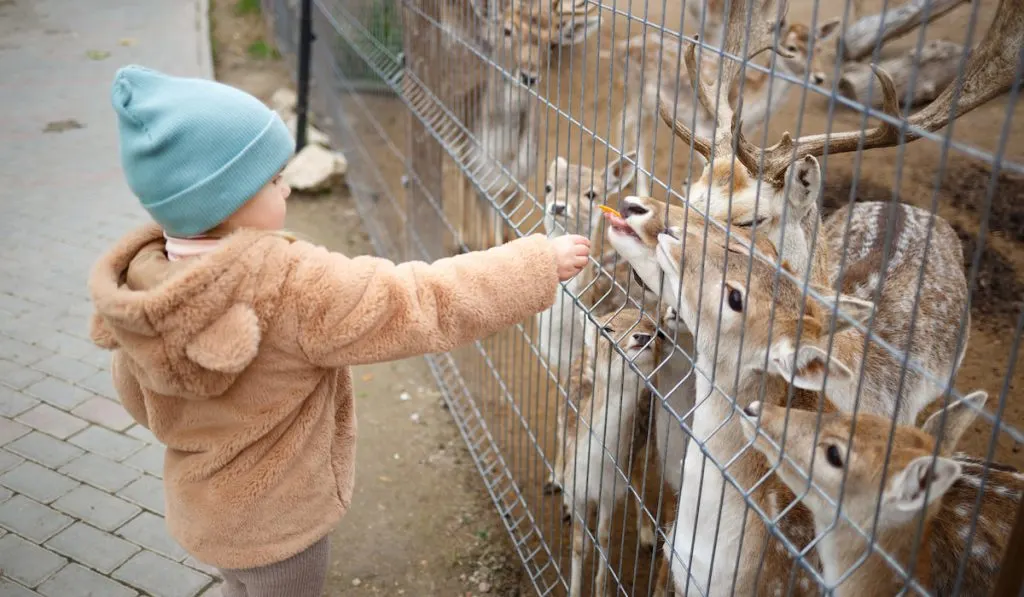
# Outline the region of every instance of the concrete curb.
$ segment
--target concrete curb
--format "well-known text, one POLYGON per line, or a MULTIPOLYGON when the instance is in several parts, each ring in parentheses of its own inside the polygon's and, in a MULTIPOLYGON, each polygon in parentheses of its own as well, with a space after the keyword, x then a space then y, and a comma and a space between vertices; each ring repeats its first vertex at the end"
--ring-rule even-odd
POLYGON ((195 23, 197 34, 197 60, 204 77, 210 79, 214 79, 214 69, 212 51, 212 45, 209 15, 210 7, 209 0, 195 0, 195 6, 196 12, 195 19, 195 23))

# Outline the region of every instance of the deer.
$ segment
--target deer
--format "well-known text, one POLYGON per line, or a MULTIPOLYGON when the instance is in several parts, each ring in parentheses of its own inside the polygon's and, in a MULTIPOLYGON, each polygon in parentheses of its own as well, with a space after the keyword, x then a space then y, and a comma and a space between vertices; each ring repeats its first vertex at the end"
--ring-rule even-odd
MULTIPOLYGON (((787 488, 771 476, 768 461, 746 447, 734 411, 757 399, 815 411, 836 409, 823 393, 825 379, 854 377, 848 366, 826 351, 833 328, 841 330, 869 314, 871 305, 852 297, 827 305, 819 301, 805 302, 801 283, 776 275, 778 255, 770 241, 734 231, 730 236, 692 210, 686 225, 660 230, 655 253, 629 263, 639 271, 649 271, 646 261, 654 261, 666 280, 659 286, 663 302, 674 304, 684 327, 693 333, 696 347, 695 402, 684 461, 676 518, 671 525, 657 582, 666 584, 669 568, 677 594, 752 594, 759 585, 767 592, 785 590, 795 564, 791 554, 769 534, 760 516, 747 514, 746 493, 800 550, 813 540, 811 516, 805 509, 788 507, 795 498, 787 488), (731 482, 707 461, 709 457, 729 472, 731 482), (764 566, 742 566, 741 562, 759 562, 764 549, 764 566), (755 249, 770 260, 751 259, 755 249)), ((609 240, 637 234, 620 213, 607 214, 609 240)), ((793 590, 800 594, 812 593, 811 580, 799 572, 793 590)))
MULTIPOLYGON (((671 114, 671 98, 659 95, 659 114, 681 140, 692 145, 707 161, 700 178, 687 189, 687 202, 717 221, 766 234, 793 269, 817 286, 850 292, 877 303, 872 332, 913 362, 903 383, 898 361, 875 342, 865 353, 862 330, 854 328, 837 338, 837 348, 855 368, 864 368, 864 381, 830 388, 829 398, 846 410, 861 396, 861 401, 884 403, 900 422, 909 423, 943 391, 937 380, 952 379, 965 353, 969 318, 961 245, 949 225, 931 212, 895 202, 861 203, 845 207, 823 224, 818 205, 823 177, 816 157, 893 146, 920 138, 924 131, 937 131, 948 124, 955 94, 960 94, 951 115, 957 118, 1007 90, 1012 86, 1019 47, 1024 43, 1024 0, 1000 0, 993 26, 967 60, 962 86, 949 86, 931 103, 907 118, 908 130, 885 121, 866 131, 807 135, 794 140, 787 132, 772 147, 759 148, 745 138, 742 129, 742 96, 733 109, 726 94, 738 77, 740 64, 725 63, 717 91, 705 82, 693 83, 698 102, 711 112, 717 107, 714 137, 703 137, 671 114), (923 306, 917 313, 913 338, 908 325, 916 309, 902 288, 921 288, 923 306), (842 222, 866 227, 845 243, 842 222), (957 340, 962 326, 965 331, 961 343, 957 340)), ((726 51, 739 54, 747 17, 735 2, 727 22, 726 51)), ((877 66, 873 68, 881 90, 887 118, 900 119, 893 82, 886 72, 877 66)), ((756 50, 771 47, 770 27, 754 27, 747 45, 756 50)), ((683 59, 692 82, 697 68, 695 50, 689 46, 683 59)))
POLYGON ((744 408, 743 432, 756 449, 777 466, 776 473, 813 514, 824 581, 837 597, 902 594, 914 582, 932 594, 953 595, 958 588, 958 573, 963 562, 964 575, 957 594, 990 595, 1024 488, 1024 476, 1011 468, 947 452, 984 404, 987 394, 976 391, 947 407, 946 422, 954 425, 948 432, 937 421, 942 413, 935 413, 921 428, 894 424, 891 419, 877 414, 836 412, 822 415, 754 401, 744 408), (884 550, 904 571, 897 571, 878 554, 884 550), (972 519, 977 516, 977 530, 971 537, 972 519))
MULTIPOLYGON (((555 301, 550 309, 537 315, 538 350, 567 393, 578 389, 573 380, 579 379, 578 371, 570 367, 581 355, 586 322, 584 311, 598 318, 623 307, 642 308, 649 313, 657 310, 658 296, 642 289, 630 276, 631 269, 616 261, 617 253, 602 242, 601 213, 597 208, 629 186, 635 175, 636 152, 630 152, 612 160, 596 174, 591 168, 574 164, 559 155, 550 163, 545 188, 544 229, 550 237, 569 233, 589 236, 592 241, 592 262, 587 269, 556 292, 555 301)), ((659 395, 669 397, 671 412, 654 417, 657 429, 656 446, 668 447, 667 456, 656 461, 667 471, 659 469, 671 486, 678 487, 678 466, 663 467, 665 462, 676 463, 682 459, 681 448, 686 445, 676 437, 670 437, 668 422, 671 413, 686 413, 692 404, 692 381, 686 382, 692 364, 685 351, 673 346, 657 365, 659 395)), ((556 445, 554 463, 542 491, 548 495, 558 493, 562 487, 561 473, 564 469, 564 439, 566 404, 560 397, 557 410, 556 445)), ((640 539, 642 545, 652 547, 655 542, 653 526, 642 521, 640 539)), ((647 430, 638 428, 636 433, 647 436, 647 430)), ((645 458, 652 445, 645 445, 645 458)))
MULTIPOLYGON (((650 407, 650 393, 645 382, 653 376, 661 348, 661 340, 654 320, 635 309, 624 308, 599 319, 600 328, 594 327, 583 353, 574 364, 576 389, 570 396, 576 413, 566 419, 566 454, 572 455, 563 465, 563 499, 578 519, 573 523, 570 597, 581 595, 585 538, 591 513, 597 511, 597 541, 599 552, 608 558, 612 515, 615 508, 626 496, 633 474, 635 457, 646 438, 634 432, 640 420, 646 418, 650 407)), ((598 562, 594 585, 596 595, 606 595, 608 566, 598 562)), ((646 517, 638 516, 641 525, 646 517)))
MULTIPOLYGON (((612 161, 598 173, 587 167, 571 164, 559 155, 550 163, 545 188, 544 229, 550 238, 568 234, 578 234, 593 238, 599 228, 601 212, 596 209, 610 195, 617 194, 631 182, 635 173, 635 154, 625 154, 612 161)), ((599 243, 592 243, 592 256, 595 260, 586 270, 556 290, 553 306, 537 316, 538 350, 557 380, 563 384, 572 377, 572 365, 582 353, 586 318, 582 317, 574 302, 581 300, 585 307, 594 307, 593 303, 587 304, 586 299, 593 298, 591 290, 599 278, 600 267, 606 260, 599 243)), ((557 493, 561 488, 561 473, 564 469, 562 432, 565 428, 565 408, 560 398, 557 413, 556 448, 555 463, 544 487, 545 494, 557 493)))
POLYGON ((487 68, 487 80, 473 91, 473 136, 461 151, 460 161, 467 165, 477 186, 475 200, 469 197, 473 190, 464 186, 458 200, 459 232, 463 242, 470 250, 483 249, 500 244, 505 240, 504 207, 516 200, 518 182, 530 178, 536 168, 537 145, 539 141, 539 123, 534 95, 543 69, 548 68, 553 48, 577 45, 598 29, 599 18, 594 14, 599 6, 584 0, 545 2, 538 0, 514 0, 507 9, 497 14, 491 13, 479 4, 482 0, 469 0, 476 18, 482 24, 476 37, 481 53, 496 62, 500 68, 487 68), (495 197, 498 206, 492 210, 491 197, 495 197))
MULTIPOLYGON (((827 382, 855 377, 849 366, 828 349, 834 335, 863 322, 872 313, 872 303, 842 294, 834 303, 824 294, 805 303, 803 286, 769 240, 742 229, 725 229, 690 208, 682 225, 659 229, 653 257, 648 253, 630 262, 641 271, 651 271, 648 261, 655 261, 666 279, 661 287, 663 301, 679 304, 686 328, 697 329, 698 371, 709 371, 708 354, 728 355, 714 363, 715 378, 731 384, 736 370, 749 375, 762 370, 775 379, 766 385, 762 398, 743 389, 738 379, 734 391, 725 386, 726 395, 734 395, 740 408, 751 399, 760 399, 769 404, 787 404, 787 384, 794 386, 790 408, 815 411, 805 392, 825 393, 826 399, 820 403, 823 412, 842 411, 842 407, 827 398, 827 382), (799 343, 792 334, 794 325, 800 330, 799 343)), ((953 414, 944 418, 937 413, 926 421, 924 428, 935 430, 944 422, 950 430, 941 446, 948 453, 972 420, 947 407, 953 414)), ((698 410, 692 428, 697 440, 706 428, 725 436, 722 441, 736 440, 719 421, 731 416, 726 405, 710 426, 701 415, 702 401, 710 390, 702 388, 703 377, 698 377, 698 410)), ((815 536, 808 532, 808 520, 795 509, 789 510, 794 517, 784 531, 800 550, 815 536)), ((786 511, 795 494, 766 483, 760 504, 769 503, 769 513, 786 511)), ((617 235, 639 237, 638 231, 617 210, 607 215, 610 237, 617 235)), ((666 559, 689 553, 690 537, 701 536, 701 545, 713 540, 705 534, 691 535, 677 531, 672 553, 666 548, 666 559)), ((743 488, 762 478, 763 468, 744 479, 730 464, 730 472, 743 488)), ((681 492, 678 517, 687 516, 685 506, 699 499, 681 492)), ((619 208, 625 211, 635 204, 650 204, 654 200, 626 197, 619 208)), ((715 455, 719 462, 728 462, 743 449, 742 443, 731 446, 735 452, 715 455)), ((680 575, 685 574, 686 561, 671 569, 679 591, 680 575)), ((778 588, 778 564, 764 566, 778 588)), ((699 475, 699 470, 688 462, 683 475, 699 475)), ((810 580, 804 576, 797 585, 802 592, 808 590, 810 580)), ((659 583, 668 575, 659 570, 659 583)), ((741 542, 746 545, 750 539, 745 534, 741 542)), ((870 412, 870 404, 864 404, 864 412, 870 412)), ((875 415, 892 417, 883 411, 875 415)), ((700 509, 715 506, 713 501, 700 509)), ((668 219, 679 220, 678 213, 668 219)))
MULTIPOLYGON (((624 146, 636 144, 638 153, 638 180, 635 194, 642 196, 650 194, 651 167, 648 143, 643 143, 643 137, 651 134, 657 122, 659 96, 672 98, 678 111, 686 119, 695 118, 697 132, 709 135, 714 123, 713 113, 693 102, 688 73, 678 71, 680 42, 667 40, 662 33, 650 32, 616 42, 616 53, 622 71, 626 73, 624 106, 621 115, 624 146)), ((797 79, 807 77, 810 82, 820 86, 826 79, 812 48, 836 35, 840 19, 832 19, 812 28, 802 23, 783 24, 780 35, 784 51, 777 66, 778 71, 797 79)), ((745 71, 742 91, 746 105, 751 106, 743 115, 743 123, 748 129, 762 124, 773 111, 783 105, 793 84, 780 77, 772 78, 772 73, 750 70, 745 71)), ((705 50, 701 62, 701 78, 705 81, 717 81, 721 62, 720 57, 710 50, 705 50)), ((741 88, 734 86, 729 99, 734 102, 741 88)), ((722 25, 720 21, 712 21, 712 30, 722 25)), ((687 10, 695 4, 687 3, 687 10)), ((708 40, 713 47, 717 42, 708 40)), ((704 159, 696 153, 697 160, 704 159)))

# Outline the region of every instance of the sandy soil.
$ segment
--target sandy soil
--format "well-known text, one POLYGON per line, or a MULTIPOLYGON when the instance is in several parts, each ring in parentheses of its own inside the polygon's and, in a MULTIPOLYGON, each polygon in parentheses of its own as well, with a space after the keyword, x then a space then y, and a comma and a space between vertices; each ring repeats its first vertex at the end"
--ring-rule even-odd
MULTIPOLYGON (((429 577, 438 589, 413 594, 448 594, 460 584, 456 577, 473 566, 437 566, 437 553, 474 536, 476 526, 499 529, 459 441, 447 445, 442 471, 429 471, 410 465, 411 459, 388 460, 395 438, 425 437, 427 430, 408 423, 408 403, 396 403, 397 380, 417 379, 422 387, 434 387, 420 361, 383 366, 376 378, 364 381, 363 390, 371 399, 361 406, 360 480, 358 502, 337 536, 340 545, 353 545, 352 553, 339 554, 335 587, 349 587, 353 575, 368 579, 365 569, 396 570, 370 582, 385 594, 393 581, 429 577), (456 521, 463 506, 475 513, 477 523, 442 534, 440 520, 456 521), (394 552, 395 540, 416 552, 404 566, 394 552), (402 481, 402 493, 396 495, 392 483, 379 480, 381 476, 402 481), (432 564, 417 569, 417 557, 429 557, 432 564), (443 487, 434 486, 438 475, 446 475, 443 487), (408 530, 398 523, 403 515, 410 521, 408 530)), ((457 363, 540 529, 526 540, 527 549, 549 544, 553 557, 540 550, 533 560, 548 581, 568 574, 569 526, 562 523, 558 498, 541 495, 546 460, 554 453, 556 389, 544 379, 523 331, 511 330, 483 342, 489 360, 473 347, 456 352, 457 363)), ((970 346, 956 383, 959 390, 985 389, 990 392, 990 411, 1010 371, 1005 419, 1019 429, 1024 423, 1024 404, 1013 398, 1024 382, 1024 372, 1008 359, 1024 290, 1024 179, 999 173, 973 297, 970 346)), ((829 158, 824 204, 827 212, 849 201, 852 182, 857 181, 856 200, 890 200, 895 189, 901 200, 928 208, 936 199, 939 213, 953 224, 963 240, 967 268, 974 258, 991 171, 985 163, 953 150, 942 168, 940 145, 924 139, 900 149, 875 150, 862 155, 858 165, 853 154, 829 158)), ((609 63, 597 54, 614 40, 641 33, 638 24, 606 15, 601 33, 575 52, 565 52, 538 89, 555 106, 543 112, 538 173, 527 185, 534 195, 543 195, 543 169, 556 155, 599 168, 607 159, 604 145, 579 128, 581 124, 606 139, 617 122, 622 93, 620 80, 607 81, 609 63)), ((371 94, 348 94, 338 99, 346 115, 346 146, 359 148, 347 155, 359 182, 354 188, 375 210, 367 223, 390 254, 401 255, 418 240, 407 235, 409 213, 399 180, 405 172, 408 112, 397 99, 371 94)), ((291 224, 344 251, 367 251, 347 197, 339 195, 294 201, 291 224)), ((646 594, 652 554, 637 546, 632 509, 625 523, 620 509, 616 517, 611 562, 629 594, 646 594)), ((218 76, 267 97, 287 74, 279 63, 259 63, 227 51, 222 42, 218 50, 218 76)), ((799 90, 794 90, 769 124, 769 144, 786 130, 808 134, 827 130, 828 108, 825 98, 809 96, 801 113, 799 90)), ((1005 95, 957 121, 954 140, 993 153, 1008 115, 1005 95)), ((658 128, 655 174, 678 188, 686 176, 686 159, 670 155, 671 132, 658 128)), ((970 8, 965 5, 931 26, 926 37, 962 40, 970 8)), ((1024 106, 1016 106, 1004 159, 1024 163, 1024 106)), ((448 417, 429 399, 421 410, 430 432, 451 441, 456 438, 448 417)), ((681 1, 649 2, 648 19, 675 28, 680 21, 681 1)), ((964 440, 964 451, 985 456, 993 437, 991 425, 979 421, 964 440)), ((1024 465, 1024 453, 1005 433, 996 438, 995 459, 1019 466, 1024 465)), ((503 566, 514 560, 507 542, 493 540, 496 531, 481 545, 468 540, 462 550, 502 555, 503 566)), ((439 218, 426 217, 410 227, 428 244, 444 235, 439 218)), ((222 22, 237 22, 217 8, 216 37, 229 40, 250 30, 235 24, 225 38, 222 22)), ((452 75, 474 72, 472 56, 446 56, 452 75)), ((859 127, 858 115, 840 110, 834 115, 834 131, 859 127)), ((982 0, 977 35, 982 35, 991 20, 997 0, 982 0)), ((812 1, 791 0, 790 21, 809 19, 812 1)), ((819 20, 841 15, 842 3, 821 3, 819 20)), ((617 2, 617 9, 643 15, 644 2, 617 2)), ((505 574, 492 590, 515 591, 516 580, 505 574)), ((445 198, 457 184, 451 164, 446 162, 445 198)), ((865 10, 879 9, 882 0, 865 1, 865 10)), ((893 46, 905 48, 917 41, 912 36, 893 46)), ((650 481, 646 493, 656 496, 660 488, 650 481)), ((526 579, 521 577, 519 590, 527 590, 526 579)), ((233 48, 247 47, 236 39, 233 48)), ((525 221, 537 222, 534 212, 525 221)))
MULTIPOLYGON (((424 360, 413 359, 357 368, 354 373, 359 419, 356 488, 352 508, 334 533, 331 571, 325 595, 517 595, 520 569, 502 527, 424 360)), ((277 88, 291 84, 289 70, 284 60, 255 58, 248 48, 266 35, 259 15, 237 15, 233 0, 217 0, 212 4, 217 79, 244 89, 266 101, 277 88)), ((348 255, 373 253, 346 186, 341 186, 330 193, 314 197, 292 195, 287 224, 299 234, 348 255)))

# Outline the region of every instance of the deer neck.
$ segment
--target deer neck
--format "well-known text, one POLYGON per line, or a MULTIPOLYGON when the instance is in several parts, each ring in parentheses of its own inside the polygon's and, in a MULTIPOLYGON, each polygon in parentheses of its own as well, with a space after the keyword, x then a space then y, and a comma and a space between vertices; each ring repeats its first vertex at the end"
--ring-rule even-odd
MULTIPOLYGON (((864 556, 869 548, 868 540, 841 515, 837 523, 832 508, 824 508, 825 515, 815 513, 814 517, 817 534, 821 539, 817 547, 821 560, 824 579, 831 586, 850 569, 857 567, 836 589, 834 593, 837 597, 860 597, 866 595, 896 595, 906 584, 901 575, 897 574, 883 557, 872 551, 865 561, 864 556)), ((913 555, 917 560, 913 575, 924 587, 929 588, 930 568, 929 541, 935 510, 934 505, 929 511, 921 536, 921 544, 914 555, 914 542, 917 536, 918 517, 907 523, 886 529, 879 529, 873 549, 881 548, 906 570, 913 555)), ((869 533, 871 522, 860 527, 869 533)))

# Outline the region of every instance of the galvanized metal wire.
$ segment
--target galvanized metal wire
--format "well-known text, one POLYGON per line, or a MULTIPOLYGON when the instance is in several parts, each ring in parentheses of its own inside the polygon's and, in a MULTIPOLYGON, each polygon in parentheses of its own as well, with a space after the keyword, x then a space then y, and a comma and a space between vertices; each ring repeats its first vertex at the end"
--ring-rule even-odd
POLYGON ((677 594, 982 594, 979 577, 994 585, 1001 563, 1022 554, 992 552, 1008 542, 1014 520, 992 520, 993 512, 1015 516, 1024 477, 1006 470, 1019 465, 1020 413, 1012 401, 1024 314, 1017 302, 1010 320, 980 315, 973 305, 986 279, 991 251, 1013 251, 1003 222, 993 221, 997 189, 1005 177, 1024 176, 1020 131, 1024 50, 1019 49, 1011 84, 956 121, 957 103, 978 90, 966 85, 971 59, 1002 19, 1019 25, 1023 0, 975 0, 957 8, 941 0, 850 0, 841 6, 814 1, 716 0, 684 7, 680 1, 312 0, 313 39, 301 39, 296 0, 262 0, 281 49, 288 56, 311 43, 314 122, 327 129, 350 162, 348 186, 378 254, 430 261, 532 233, 560 234, 572 229, 593 237, 592 272, 559 288, 556 308, 537 319, 427 361, 538 595, 585 594, 606 578, 608 592, 621 595, 657 595, 660 575, 677 594), (800 171, 798 148, 778 182, 735 157, 742 149, 736 128, 718 127, 715 114, 741 106, 765 113, 742 131, 758 147, 770 147, 791 129, 793 136, 895 126, 893 149, 864 149, 866 137, 800 171), (842 60, 850 25, 865 15, 917 10, 921 22, 857 60, 842 60), (791 265, 795 240, 810 252, 836 245, 829 276, 864 268, 855 237, 873 253, 868 281, 853 289, 823 285, 818 264, 791 265), (644 266, 671 278, 650 243, 672 246, 665 236, 643 242, 638 222, 679 237, 684 258, 674 289, 645 278, 644 266), (597 204, 619 205, 650 253, 629 253, 596 226, 597 204), (987 179, 981 204, 951 206, 942 185, 968 164, 983 164, 987 179), (919 450, 936 468, 907 482, 908 427, 924 424, 924 415, 939 411, 937 440, 919 450), (899 72, 898 111, 874 106, 875 97, 887 92, 869 75, 863 89, 852 87, 856 68, 883 63, 899 72), (795 355, 822 359, 824 391, 810 410, 794 406, 808 396, 781 368, 803 366, 795 355), (1001 337, 1008 346, 1004 363, 989 363, 999 382, 963 374, 964 354, 976 370, 982 352, 969 340, 1001 337), (970 48, 942 63, 945 79, 920 105, 910 105, 937 75, 921 59, 939 40, 970 48), (937 269, 963 272, 968 301, 946 313, 946 297, 931 298, 937 269), (908 122, 948 86, 953 91, 944 126, 932 128, 908 122), (939 451, 944 435, 965 411, 977 418, 959 444, 975 460, 939 451), (955 336, 955 363, 947 372, 929 351, 936 324, 955 336), (689 82, 684 55, 693 50, 697 65, 740 63, 735 95, 718 92, 724 66, 698 67, 689 82), (792 196, 818 171, 823 188, 811 191, 813 216, 794 221, 792 196), (949 221, 970 241, 964 263, 946 263, 949 221), (778 50, 747 58, 763 19, 780 21, 769 36, 778 50), (748 407, 754 402, 786 408, 779 433, 748 407), (931 502, 930 517, 899 520, 892 503, 931 502), (846 374, 830 362, 848 360, 855 396, 849 402, 829 377, 846 374), (851 292, 874 305, 865 318, 837 309, 851 292), (936 515, 956 529, 955 549, 935 544, 936 515), (627 194, 653 195, 651 218, 628 211, 627 194), (687 142, 662 124, 655 95, 678 125, 695 132, 687 142), (841 17, 836 50, 815 32, 826 31, 826 14, 841 17), (699 138, 727 137, 730 147, 702 158, 699 138), (962 400, 986 382, 992 395, 982 410, 962 400), (942 486, 943 462, 967 470, 952 487, 942 486), (847 210, 841 232, 825 217, 826 202, 847 210), (877 390, 880 369, 899 367, 897 386, 877 390), (879 206, 877 219, 866 221, 852 207, 866 198, 879 206), (616 173, 636 173, 616 192, 600 197, 616 173), (832 330, 852 329, 863 339, 855 349, 832 330), (701 113, 694 86, 706 85, 713 98, 701 113), (969 128, 999 119, 997 139, 969 128), (751 292, 771 291, 768 305, 746 305, 751 292), (923 250, 920 264, 901 261, 908 245, 923 250), (737 13, 733 31, 716 39, 717 25, 737 13), (836 536, 862 551, 836 556, 836 536), (782 288, 799 288, 801 302, 791 305, 782 288), (844 440, 836 438, 835 421, 850 421, 844 440), (639 342, 658 347, 653 367, 639 342), (799 446, 818 446, 807 467, 799 446), (960 553, 952 571, 933 569, 960 553), (908 276, 892 304, 896 275, 908 276), (894 336, 894 312, 908 331, 894 336), (712 510, 711 522, 683 528, 712 510), (781 55, 803 51, 802 65, 781 55), (863 429, 887 429, 882 440, 863 429))

